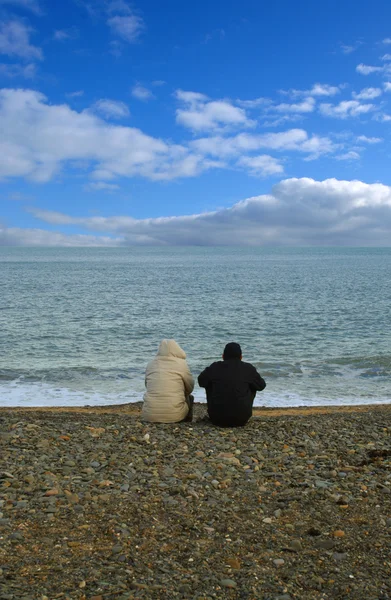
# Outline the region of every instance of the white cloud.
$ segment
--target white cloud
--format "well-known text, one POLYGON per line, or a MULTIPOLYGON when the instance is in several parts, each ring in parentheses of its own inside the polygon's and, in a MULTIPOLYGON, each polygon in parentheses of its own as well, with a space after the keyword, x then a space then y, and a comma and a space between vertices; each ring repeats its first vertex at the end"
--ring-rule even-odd
POLYGON ((368 87, 363 89, 358 93, 353 92, 353 97, 358 100, 369 100, 374 99, 382 95, 382 90, 379 88, 372 87, 368 87))
POLYGON ((139 38, 145 27, 142 18, 136 15, 123 16, 117 15, 116 16, 110 17, 107 22, 113 33, 117 35, 121 38, 127 42, 132 43, 136 43, 139 39, 139 38))
POLYGON ((357 72, 364 75, 368 75, 373 73, 382 72, 384 69, 384 67, 366 65, 362 63, 361 62, 358 66, 357 64, 356 70, 357 72))
POLYGON ((2 89, 0 95, 0 178, 11 177, 23 177, 39 182, 46 182, 52 179, 67 162, 77 163, 82 162, 84 171, 98 181, 110 181, 117 177, 130 177, 139 176, 155 180, 167 180, 182 177, 192 177, 209 168, 218 168, 222 166, 219 162, 207 159, 198 153, 191 152, 188 148, 146 135, 140 129, 109 124, 89 111, 79 113, 66 105, 49 105, 44 95, 32 90, 22 90, 2 89), (84 164, 88 165, 87 172, 84 164))
POLYGON ((30 44, 30 34, 33 30, 18 20, 11 20, 11 21, 0 23, 0 54, 5 54, 9 56, 17 56, 23 59, 29 60, 34 59, 41 60, 43 57, 42 50, 39 48, 30 44))
POLYGON ((386 61, 391 61, 391 54, 384 54, 381 58, 381 60, 386 61))
POLYGON ((68 94, 65 95, 70 98, 81 97, 84 95, 84 91, 83 90, 79 90, 77 91, 68 93, 68 94))
POLYGON ((122 238, 115 238, 107 236, 98 236, 78 234, 69 235, 61 233, 39 229, 5 228, 0 225, 0 246, 18 246, 35 247, 40 246, 53 247, 116 247, 122 244, 122 238))
POLYGON ((333 96, 339 93, 340 93, 340 86, 334 86, 327 84, 321 84, 317 83, 309 90, 308 95, 315 96, 333 96))
POLYGON ((357 117, 361 115, 375 110, 376 106, 373 104, 363 104, 356 100, 352 100, 350 101, 343 101, 336 105, 328 104, 321 104, 319 108, 320 111, 324 116, 333 117, 341 119, 345 119, 349 117, 357 117))
POLYGON ((145 101, 146 101, 153 98, 154 97, 151 91, 149 90, 145 87, 140 84, 136 84, 132 89, 132 96, 140 100, 145 101))
POLYGON ((386 92, 390 92, 391 90, 391 82, 386 82, 382 85, 384 85, 384 89, 386 92))
POLYGON ((225 100, 219 100, 215 101, 209 100, 207 96, 194 92, 189 92, 178 90, 175 97, 186 106, 176 110, 176 119, 178 123, 194 131, 199 131, 216 130, 220 128, 235 127, 239 126, 244 127, 251 127, 256 124, 249 119, 243 109, 232 105, 231 101, 225 100))
POLYGON ((70 29, 55 30, 53 34, 53 39, 56 41, 61 41, 59 42, 70 40, 77 38, 79 34, 78 30, 74 27, 68 28, 70 29))
MULTIPOLYGON (((145 24, 141 16, 137 14, 130 4, 124 0, 74 0, 85 9, 93 20, 104 18, 113 35, 118 37, 125 42, 132 43, 138 43, 141 34, 145 31, 145 24)), ((110 42, 110 52, 115 56, 120 56, 122 52, 121 47, 118 41, 110 42)))
MULTIPOLYGON (((308 178, 282 180, 273 187, 271 193, 246 199, 228 208, 200 214, 139 220, 128 217, 73 217, 60 213, 36 210, 32 213, 39 219, 56 226, 76 225, 97 233, 118 236, 117 245, 143 244, 166 245, 242 245, 253 246, 276 245, 296 246, 311 245, 318 246, 327 245, 390 246, 391 234, 391 187, 380 184, 369 184, 359 181, 341 181, 334 179, 318 181, 308 178)), ((31 245, 31 234, 23 234, 23 230, 19 230, 11 236, 13 244, 31 245)), ((0 233, 0 244, 6 245, 10 242, 3 230, 3 240, 0 233)), ((44 236, 50 232, 43 232, 41 245, 48 245, 44 236)), ((67 235, 64 240, 57 245, 66 245, 67 235)), ((96 245, 101 238, 94 238, 96 245)))
POLYGON ((362 44, 361 40, 357 42, 349 45, 343 44, 340 45, 341 49, 344 54, 350 54, 358 49, 362 44))
POLYGON ((20 77, 27 79, 33 79, 36 77, 37 71, 36 65, 34 63, 30 63, 26 65, 16 64, 10 64, 0 63, 0 75, 11 78, 20 77))
POLYGON ((338 146, 332 143, 329 138, 316 136, 309 137, 306 131, 302 129, 292 129, 284 132, 262 134, 258 134, 241 133, 230 137, 216 136, 200 138, 191 142, 190 146, 200 153, 224 158, 250 152, 256 151, 264 148, 269 150, 286 151, 296 151, 309 154, 312 157, 333 152, 338 146))
POLYGON ((238 166, 244 167, 249 170, 250 174, 257 177, 262 177, 270 175, 279 174, 283 173, 284 169, 280 161, 274 158, 269 155, 261 155, 257 156, 242 156, 238 161, 238 166))
POLYGON ((316 102, 314 98, 309 97, 298 103, 289 104, 287 103, 282 103, 271 107, 271 109, 279 112, 286 113, 310 113, 314 111, 316 102))
POLYGON ((344 160, 348 161, 361 159, 360 158, 360 154, 356 151, 351 150, 341 155, 336 156, 335 158, 338 160, 344 160))
POLYGON ((33 12, 37 14, 41 14, 41 10, 39 4, 37 0, 0 0, 0 6, 3 5, 18 6, 22 8, 24 8, 33 12))
POLYGON ((301 90, 293 89, 281 92, 292 97, 307 96, 307 97, 314 96, 333 96, 341 92, 340 91, 342 86, 334 86, 327 84, 315 83, 310 89, 306 90, 301 90))
POLYGON ((374 137, 368 137, 364 135, 361 135, 357 137, 357 141, 359 142, 371 144, 374 144, 382 142, 383 140, 382 138, 374 137))
POLYGON ((252 100, 242 100, 238 99, 235 103, 244 108, 253 109, 261 107, 270 105, 272 102, 269 98, 260 97, 252 100))
POLYGON ((286 124, 291 124, 303 120, 303 115, 298 113, 294 114, 290 113, 292 114, 287 114, 280 116, 271 115, 263 116, 262 126, 265 127, 272 128, 279 127, 286 124))
POLYGON ((383 44, 387 45, 391 44, 391 38, 386 38, 382 40, 383 44))
POLYGON ((128 106, 124 102, 107 99, 100 99, 92 106, 92 110, 97 113, 102 115, 106 118, 119 119, 129 117, 130 113, 128 106))
POLYGON ((132 10, 128 3, 124 0, 106 0, 106 9, 109 14, 117 13, 118 14, 132 14, 132 10))
POLYGON ((196 105, 196 104, 208 101, 209 99, 207 95, 197 92, 187 91, 181 90, 177 90, 175 93, 176 98, 184 103, 188 103, 192 105, 196 105))
POLYGON ((104 182, 90 182, 86 187, 87 190, 96 191, 102 191, 113 192, 121 188, 120 187, 120 186, 116 184, 112 184, 104 182))
POLYGON ((391 115, 390 115, 386 113, 378 113, 374 115, 374 120, 381 122, 387 122, 391 121, 391 115))

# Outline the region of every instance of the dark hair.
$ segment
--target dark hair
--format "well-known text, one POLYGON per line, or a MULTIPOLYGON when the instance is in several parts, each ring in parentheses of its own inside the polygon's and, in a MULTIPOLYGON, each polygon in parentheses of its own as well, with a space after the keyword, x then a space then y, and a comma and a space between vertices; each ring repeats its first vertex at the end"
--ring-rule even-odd
POLYGON ((224 360, 241 358, 242 354, 242 352, 241 348, 239 344, 234 342, 233 342, 226 344, 223 355, 224 360))

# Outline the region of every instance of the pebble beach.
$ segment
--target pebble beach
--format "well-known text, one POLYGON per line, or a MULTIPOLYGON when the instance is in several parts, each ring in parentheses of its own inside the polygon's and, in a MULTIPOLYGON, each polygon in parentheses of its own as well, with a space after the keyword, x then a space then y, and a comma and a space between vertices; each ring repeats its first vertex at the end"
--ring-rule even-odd
POLYGON ((391 598, 391 406, 337 408, 260 410, 244 429, 218 429, 205 420, 205 405, 196 405, 194 423, 170 425, 141 423, 139 404, 116 407, 67 409, 0 409, 0 600, 75 600, 186 599, 309 600, 324 599, 375 600, 391 598))

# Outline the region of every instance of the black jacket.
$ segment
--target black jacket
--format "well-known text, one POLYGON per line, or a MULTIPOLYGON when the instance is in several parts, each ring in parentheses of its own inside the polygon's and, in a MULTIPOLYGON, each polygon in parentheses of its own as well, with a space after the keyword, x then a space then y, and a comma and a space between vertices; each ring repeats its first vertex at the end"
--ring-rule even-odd
POLYGON ((244 425, 252 415, 253 402, 257 391, 261 391, 266 387, 266 383, 256 370, 254 366, 239 359, 230 359, 216 362, 209 366, 198 376, 198 384, 206 389, 208 412, 210 419, 214 424, 222 426, 237 426, 244 425))

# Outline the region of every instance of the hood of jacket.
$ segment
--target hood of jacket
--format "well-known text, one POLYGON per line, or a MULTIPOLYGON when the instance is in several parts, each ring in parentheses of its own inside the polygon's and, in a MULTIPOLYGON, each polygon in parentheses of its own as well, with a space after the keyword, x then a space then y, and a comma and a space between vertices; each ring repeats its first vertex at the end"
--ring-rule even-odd
POLYGON ((174 357, 182 359, 186 359, 186 354, 176 341, 172 339, 164 339, 160 344, 157 356, 162 357, 174 357))

